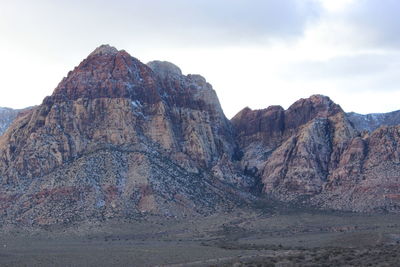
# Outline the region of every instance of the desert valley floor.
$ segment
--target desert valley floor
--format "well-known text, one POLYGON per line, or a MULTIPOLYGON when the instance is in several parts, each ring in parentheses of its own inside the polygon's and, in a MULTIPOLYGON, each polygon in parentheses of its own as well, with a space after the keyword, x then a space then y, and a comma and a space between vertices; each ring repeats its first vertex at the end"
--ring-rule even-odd
POLYGON ((200 216, 182 219, 147 216, 135 221, 113 221, 67 225, 42 229, 5 229, 0 239, 0 266, 109 266, 113 265, 124 266, 396 266, 400 261, 400 215, 390 214, 361 214, 310 210, 297 207, 281 207, 277 209, 272 206, 269 211, 261 211, 253 208, 243 207, 232 212, 204 217, 200 216))

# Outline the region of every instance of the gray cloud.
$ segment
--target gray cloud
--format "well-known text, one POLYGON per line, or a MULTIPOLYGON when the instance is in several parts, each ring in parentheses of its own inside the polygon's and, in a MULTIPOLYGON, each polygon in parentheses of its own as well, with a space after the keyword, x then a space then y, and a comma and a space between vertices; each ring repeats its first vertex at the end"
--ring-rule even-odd
POLYGON ((357 42, 357 45, 365 48, 381 48, 398 49, 400 44, 400 21, 399 17, 400 7, 400 1, 396 0, 358 0, 349 6, 337 19, 342 20, 343 24, 353 28, 355 31, 351 39, 345 41, 352 42, 357 42))
MULTIPOLYGON (((313 87, 318 92, 330 95, 337 90, 342 91, 347 90, 360 94, 365 90, 389 93, 399 91, 399 83, 400 41, 400 23, 397 13, 400 8, 400 0, 357 0, 343 10, 332 12, 321 7, 318 0, 115 0, 71 0, 67 1, 47 0, 1 0, 0 17, 0 33, 3 38, 0 47, 4 63, 3 74, 3 82, 15 91, 19 88, 30 88, 33 97, 37 97, 36 103, 55 86, 62 76, 99 44, 108 43, 120 49, 126 49, 135 57, 156 55, 154 59, 168 59, 182 65, 185 71, 193 72, 189 67, 197 66, 194 70, 210 78, 221 95, 225 89, 229 98, 234 90, 240 103, 246 98, 249 82, 255 91, 252 95, 258 96, 263 88, 281 87, 273 93, 282 95, 283 101, 297 90, 296 97, 306 97, 303 91, 313 87), (311 34, 311 42, 306 42, 306 53, 319 46, 331 47, 331 56, 347 54, 325 61, 310 61, 282 60, 282 64, 277 63, 276 57, 287 59, 286 49, 300 47, 307 31, 311 34), (267 57, 255 55, 255 51, 268 50, 281 47, 271 62, 267 57), (254 72, 259 59, 265 61, 266 71, 255 77, 254 72), (32 79, 16 79, 24 70, 20 66, 26 67, 32 79), (229 65, 242 65, 235 74, 228 73, 229 65), (194 62, 203 56, 204 61, 200 64, 194 62), (232 53, 231 57, 221 51, 232 53), (241 54, 235 59, 235 52, 241 54), (313 28, 318 33, 313 36, 313 28), (330 90, 323 91, 324 86, 330 90), (203 67, 207 65, 219 67, 203 67)), ((262 103, 271 98, 271 91, 263 98, 262 103)), ((248 105, 258 101, 248 98, 248 105)), ((241 108, 232 104, 232 110, 241 108)), ((11 100, 3 100, 4 105, 11 100)))
POLYGON ((198 29, 201 35, 206 36, 213 32, 212 41, 225 42, 229 41, 252 42, 256 40, 277 38, 282 39, 297 37, 302 35, 307 24, 318 17, 320 7, 314 1, 282 0, 254 0, 250 1, 246 0, 222 0, 218 1, 193 1, 195 9, 191 10, 195 18, 192 22, 187 25, 189 30, 192 28, 198 29))
POLYGON ((11 30, 25 32, 30 28, 39 34, 30 37, 45 40, 51 38, 51 42, 57 43, 66 42, 75 45, 76 39, 81 41, 81 45, 89 40, 108 39, 117 41, 144 43, 151 46, 153 41, 159 44, 205 45, 247 43, 251 43, 273 39, 287 39, 298 37, 302 35, 307 24, 320 15, 320 5, 314 0, 167 0, 130 0, 120 0, 116 1, 94 0, 81 1, 76 0, 62 1, 40 0, 36 1, 16 1, 14 12, 8 24, 13 25, 24 25, 19 30, 17 26, 11 30))
POLYGON ((296 73, 296 76, 306 79, 327 79, 325 78, 342 79, 353 78, 359 76, 374 75, 378 73, 384 73, 393 70, 399 70, 400 64, 400 53, 386 53, 382 54, 368 53, 359 54, 344 56, 339 56, 328 60, 318 61, 305 61, 292 65, 287 71, 290 73, 296 73))
POLYGON ((388 52, 386 53, 373 53, 357 54, 353 55, 336 57, 328 60, 320 61, 307 61, 299 62, 288 67, 284 72, 283 79, 295 81, 309 81, 310 83, 317 82, 330 85, 335 84, 338 90, 357 92, 370 91, 385 91, 387 92, 400 90, 399 76, 400 62, 400 52, 388 52))

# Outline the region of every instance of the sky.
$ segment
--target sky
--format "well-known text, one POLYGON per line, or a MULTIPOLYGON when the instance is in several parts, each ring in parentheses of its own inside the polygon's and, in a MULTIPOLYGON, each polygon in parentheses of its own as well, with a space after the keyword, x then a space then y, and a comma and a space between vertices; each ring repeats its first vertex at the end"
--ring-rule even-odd
POLYGON ((370 113, 387 112, 400 109, 400 1, 396 0, 174 0, 78 0, 0 0, 0 106, 19 108, 40 104, 45 96, 50 95, 64 76, 84 59, 89 53, 102 44, 108 44, 124 50, 145 63, 152 60, 166 60, 178 65, 185 74, 201 74, 212 84, 218 95, 226 116, 230 118, 246 106, 256 110, 273 105, 280 105, 287 109, 296 100, 315 94, 327 95, 347 112, 370 113))

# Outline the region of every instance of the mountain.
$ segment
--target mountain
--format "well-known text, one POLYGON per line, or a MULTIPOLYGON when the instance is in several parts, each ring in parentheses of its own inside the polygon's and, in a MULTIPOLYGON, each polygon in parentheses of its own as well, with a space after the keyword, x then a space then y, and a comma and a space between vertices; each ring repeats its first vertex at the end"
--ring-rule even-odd
POLYGON ((376 113, 368 114, 364 115, 352 112, 347 113, 349 119, 353 124, 356 129, 361 132, 365 130, 371 132, 382 126, 391 126, 400 125, 400 111, 395 111, 387 113, 376 113))
POLYGON ((319 95, 315 95, 307 99, 300 99, 286 110, 275 106, 262 110, 253 110, 246 108, 237 114, 232 120, 240 146, 243 151, 244 156, 241 161, 242 168, 250 171, 261 180, 262 190, 267 196, 287 202, 301 203, 321 208, 357 211, 398 211, 400 198, 400 126, 383 126, 371 133, 360 133, 353 125, 344 111, 327 97, 319 95))
POLYGON ((24 224, 47 224, 92 219, 96 220, 115 217, 135 217, 145 213, 173 216, 184 216, 192 214, 207 214, 219 209, 226 209, 238 204, 255 181, 251 178, 240 173, 234 161, 237 151, 230 122, 225 117, 215 92, 202 76, 196 75, 182 75, 178 67, 166 62, 152 62, 146 65, 123 51, 104 44, 95 50, 61 81, 51 96, 45 98, 43 103, 17 119, 0 140, 0 180, 2 184, 1 209, 5 221, 14 221, 24 224))
POLYGON ((399 211, 400 137, 400 126, 384 126, 371 132, 362 131, 341 108, 326 96, 316 95, 297 101, 285 111, 280 105, 260 110, 243 109, 230 121, 225 117, 216 94, 211 85, 201 75, 183 75, 180 68, 169 62, 155 61, 144 64, 124 51, 104 44, 96 49, 60 82, 51 96, 46 97, 40 105, 20 113, 9 128, 0 138, 0 222, 4 224, 35 225, 65 224, 82 221, 101 221, 112 218, 139 218, 148 214, 170 217, 181 217, 226 212, 244 204, 252 204, 260 198, 267 198, 288 203, 298 203, 319 208, 356 211, 399 211))

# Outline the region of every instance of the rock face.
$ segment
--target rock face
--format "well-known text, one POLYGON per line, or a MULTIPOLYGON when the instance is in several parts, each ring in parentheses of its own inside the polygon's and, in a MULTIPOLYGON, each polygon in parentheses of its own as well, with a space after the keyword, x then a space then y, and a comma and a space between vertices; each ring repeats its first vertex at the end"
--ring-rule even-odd
POLYGON ((365 132, 361 134, 340 107, 324 96, 316 95, 306 99, 301 99, 285 110, 279 107, 271 107, 264 110, 253 111, 247 108, 238 113, 232 120, 244 156, 241 162, 243 168, 251 172, 262 181, 262 191, 269 196, 287 202, 298 202, 311 204, 317 207, 359 211, 384 210, 397 210, 400 203, 399 187, 400 171, 399 149, 400 141, 399 136, 400 126, 382 127, 369 134, 365 132))
POLYGON ((387 113, 376 113, 364 115, 352 112, 347 113, 348 118, 353 124, 355 128, 359 131, 367 131, 371 132, 377 129, 382 126, 393 126, 400 125, 400 111, 395 111, 387 113))
POLYGON ((42 104, 16 120, 14 124, 0 140, 0 179, 3 185, 2 202, 0 209, 6 220, 14 220, 29 224, 45 224, 90 218, 100 218, 134 216, 146 212, 165 215, 177 216, 194 213, 208 213, 216 209, 229 207, 242 198, 235 192, 252 186, 253 180, 240 172, 233 159, 237 150, 233 136, 231 124, 224 115, 215 92, 202 76, 196 75, 183 76, 178 67, 166 62, 151 62, 148 66, 124 52, 104 44, 94 51, 59 84, 52 95, 45 98, 42 104))

